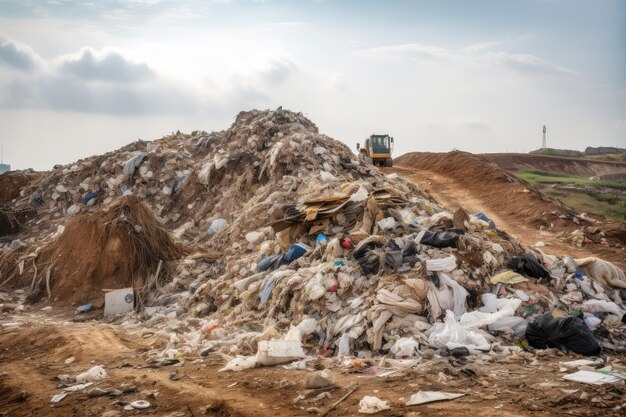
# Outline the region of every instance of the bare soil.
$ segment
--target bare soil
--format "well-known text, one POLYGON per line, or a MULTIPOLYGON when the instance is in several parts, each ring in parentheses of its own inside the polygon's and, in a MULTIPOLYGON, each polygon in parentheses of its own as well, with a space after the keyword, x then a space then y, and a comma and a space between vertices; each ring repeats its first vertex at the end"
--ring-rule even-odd
MULTIPOLYGON (((338 400, 353 389, 353 393, 330 412, 328 416, 357 416, 359 399, 368 394, 389 401, 391 409, 376 416, 465 416, 470 414, 489 416, 620 415, 614 408, 624 403, 623 387, 583 385, 562 380, 558 362, 572 359, 552 350, 515 356, 495 356, 483 366, 453 359, 428 362, 418 368, 400 371, 382 377, 375 374, 377 362, 351 367, 331 367, 333 379, 340 387, 327 391, 305 392, 305 382, 314 371, 285 369, 279 366, 227 373, 217 373, 226 360, 217 355, 186 357, 180 365, 158 367, 146 361, 146 352, 165 347, 166 340, 147 329, 134 330, 98 322, 75 323, 66 321, 64 315, 46 316, 39 312, 20 316, 23 326, 0 331, 0 415, 5 416, 249 416, 302 416, 321 415, 338 400), (124 384, 138 387, 139 392, 115 397, 89 397, 86 392, 71 393, 59 403, 50 403, 51 397, 62 391, 62 383, 54 379, 61 374, 75 375, 97 364, 107 369, 108 379, 98 383, 99 388, 119 387, 124 384), (403 404, 418 390, 457 392, 467 395, 451 401, 408 407, 403 404), (151 407, 145 410, 122 411, 122 405, 139 399, 150 401, 151 407), (63 361, 74 356, 75 361, 66 365, 63 361)), ((318 359, 317 368, 329 367, 326 359, 318 359)))

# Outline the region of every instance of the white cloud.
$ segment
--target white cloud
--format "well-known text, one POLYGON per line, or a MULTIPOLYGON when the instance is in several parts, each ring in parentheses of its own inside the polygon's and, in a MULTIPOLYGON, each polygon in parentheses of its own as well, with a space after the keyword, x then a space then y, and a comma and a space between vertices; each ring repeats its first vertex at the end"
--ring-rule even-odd
POLYGON ((500 45, 503 43, 500 41, 493 41, 489 42, 485 42, 472 45, 469 46, 462 49, 462 52, 469 54, 475 54, 488 50, 492 49, 496 46, 500 45))
POLYGON ((147 64, 134 62, 128 59, 118 52, 112 51, 99 52, 85 46, 78 54, 66 55, 57 60, 60 73, 67 75, 71 75, 86 80, 91 80, 117 82, 124 83, 142 81, 153 77, 154 73, 147 64))
POLYGON ((567 76, 580 75, 579 73, 570 69, 557 65, 551 63, 529 54, 513 54, 501 52, 489 52, 483 55, 484 58, 494 63, 502 65, 514 70, 525 74, 538 75, 548 75, 567 76))
POLYGON ((462 66, 484 63, 504 67, 511 70, 528 75, 541 75, 566 76, 581 75, 577 72, 549 62, 529 54, 524 54, 500 52, 487 51, 502 42, 497 41, 474 44, 458 51, 447 49, 442 47, 415 43, 372 48, 358 51, 353 54, 358 57, 382 61, 421 62, 425 61, 436 62, 446 60, 446 66, 450 65, 450 61, 455 61, 457 65, 462 66))
POLYGON ((449 56, 449 52, 444 48, 416 43, 409 43, 411 44, 406 44, 378 47, 362 50, 355 53, 356 56, 370 59, 385 60, 391 59, 408 60, 439 59, 445 58, 449 56))
POLYGON ((0 35, 0 62, 14 69, 29 72, 34 70, 41 66, 42 62, 41 58, 29 46, 20 44, 0 35))
POLYGON ((277 85, 282 83, 288 79, 291 75, 299 70, 296 64, 290 58, 274 58, 269 61, 268 66, 260 72, 262 79, 273 85, 277 85))

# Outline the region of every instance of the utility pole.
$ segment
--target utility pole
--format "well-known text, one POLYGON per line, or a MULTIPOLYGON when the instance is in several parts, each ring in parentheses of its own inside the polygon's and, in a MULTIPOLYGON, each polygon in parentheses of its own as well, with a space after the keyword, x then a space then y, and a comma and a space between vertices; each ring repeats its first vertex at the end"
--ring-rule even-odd
POLYGON ((546 131, 547 133, 546 125, 543 125, 543 136, 542 145, 542 149, 545 149, 547 147, 546 144, 546 131))

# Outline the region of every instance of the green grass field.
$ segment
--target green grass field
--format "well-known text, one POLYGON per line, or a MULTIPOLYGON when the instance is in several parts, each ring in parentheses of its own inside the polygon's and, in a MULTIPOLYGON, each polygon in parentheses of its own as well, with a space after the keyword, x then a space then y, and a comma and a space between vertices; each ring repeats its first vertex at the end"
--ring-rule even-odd
POLYGON ((590 180, 586 178, 571 176, 564 174, 546 172, 538 170, 517 170, 516 175, 525 180, 541 191, 550 196, 556 198, 564 204, 579 211, 601 215, 609 219, 617 221, 624 221, 626 214, 626 198, 623 196, 599 192, 594 190, 584 191, 578 191, 558 190, 551 187, 552 184, 604 187, 620 190, 626 190, 626 180, 590 180))
POLYGON ((603 154, 599 155, 589 155, 579 151, 573 150, 560 149, 546 148, 542 148, 529 152, 529 154, 537 155, 556 156, 574 158, 592 159, 596 160, 617 161, 626 162, 626 153, 603 154))

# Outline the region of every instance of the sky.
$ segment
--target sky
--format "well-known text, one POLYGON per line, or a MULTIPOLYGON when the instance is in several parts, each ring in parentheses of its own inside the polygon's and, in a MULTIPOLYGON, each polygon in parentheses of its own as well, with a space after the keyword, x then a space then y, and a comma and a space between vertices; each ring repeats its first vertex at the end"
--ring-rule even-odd
POLYGON ((586 146, 626 146, 626 2, 619 0, 478 0, 472 1, 342 0, 117 0, 51 1, 0 0, 0 141, 5 161, 15 169, 32 168, 41 170, 118 148, 137 139, 152 140, 177 131, 228 129, 240 110, 284 108, 302 112, 318 125, 320 131, 355 148, 355 144, 372 133, 388 133, 395 138, 395 156, 412 151, 528 152, 541 146, 542 126, 547 125, 548 147, 583 150, 586 146))

